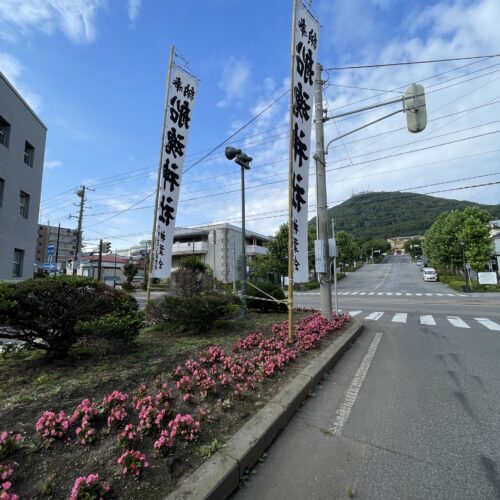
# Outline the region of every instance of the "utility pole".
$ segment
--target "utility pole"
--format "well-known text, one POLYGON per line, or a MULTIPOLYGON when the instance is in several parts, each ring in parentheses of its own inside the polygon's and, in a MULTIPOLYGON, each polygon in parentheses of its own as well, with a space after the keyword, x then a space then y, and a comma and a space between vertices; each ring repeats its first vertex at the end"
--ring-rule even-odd
POLYGON ((322 83, 321 76, 322 68, 321 64, 317 63, 316 68, 315 91, 315 114, 316 152, 314 156, 316 164, 317 219, 317 238, 322 258, 318 261, 321 266, 317 271, 319 273, 320 281, 321 313, 324 318, 330 320, 332 316, 331 277, 328 274, 328 269, 330 264, 328 242, 327 198, 326 189, 325 157, 324 138, 323 106, 322 93, 322 83))
POLYGON ((102 261, 103 242, 103 241, 101 238, 99 245, 98 267, 98 281, 102 280, 101 279, 102 261))
POLYGON ((59 250, 60 236, 61 225, 59 222, 58 226, 57 237, 56 246, 55 265, 57 266, 59 250))
MULTIPOLYGON (((80 198, 78 221, 77 232, 77 240, 74 259, 73 271, 73 275, 77 274, 76 264, 78 260, 78 255, 81 249, 82 237, 81 239, 82 231, 83 213, 84 209, 86 200, 85 193, 88 188, 84 184, 76 193, 80 198)), ((74 217, 71 214, 70 217, 74 217)))

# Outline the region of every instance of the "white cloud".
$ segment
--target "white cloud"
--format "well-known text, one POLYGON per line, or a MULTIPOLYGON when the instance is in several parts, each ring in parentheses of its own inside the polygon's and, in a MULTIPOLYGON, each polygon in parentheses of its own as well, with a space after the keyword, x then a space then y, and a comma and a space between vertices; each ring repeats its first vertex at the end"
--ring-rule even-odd
POLYGON ((245 95, 246 89, 250 75, 250 67, 248 62, 244 59, 239 60, 234 57, 230 57, 226 62, 224 66, 221 79, 218 84, 224 93, 224 99, 218 102, 216 106, 223 108, 241 99, 245 95))
POLYGON ((10 54, 0 52, 0 70, 35 112, 39 113, 42 108, 42 100, 41 96, 31 90, 21 82, 21 77, 24 70, 23 66, 15 57, 10 54))
POLYGON ((95 22, 96 12, 104 5, 105 0, 3 0, 0 9, 0 28, 6 29, 12 33, 12 29, 25 35, 31 30, 37 30, 50 34, 58 30, 62 31, 68 38, 77 43, 90 42, 94 40, 96 36, 95 22))
POLYGON ((135 21, 138 16, 141 5, 142 0, 128 0, 128 14, 130 22, 132 27, 135 25, 135 21))
POLYGON ((59 160, 45 160, 44 164, 44 168, 48 170, 51 170, 62 167, 63 166, 63 162, 59 160))

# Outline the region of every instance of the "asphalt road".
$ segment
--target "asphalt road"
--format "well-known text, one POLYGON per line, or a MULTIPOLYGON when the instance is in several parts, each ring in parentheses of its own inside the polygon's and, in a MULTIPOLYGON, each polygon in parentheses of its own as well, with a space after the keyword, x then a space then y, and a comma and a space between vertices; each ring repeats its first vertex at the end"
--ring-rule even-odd
MULTIPOLYGON (((255 499, 344 499, 351 492, 359 499, 500 499, 500 295, 458 294, 439 283, 424 283, 417 267, 404 257, 393 257, 384 264, 366 266, 339 283, 339 301, 341 309, 353 311, 365 323, 364 333, 302 407, 270 449, 265 460, 256 467, 246 483, 233 497, 238 500, 255 499)), ((296 295, 296 302, 319 306, 319 295, 296 295)))

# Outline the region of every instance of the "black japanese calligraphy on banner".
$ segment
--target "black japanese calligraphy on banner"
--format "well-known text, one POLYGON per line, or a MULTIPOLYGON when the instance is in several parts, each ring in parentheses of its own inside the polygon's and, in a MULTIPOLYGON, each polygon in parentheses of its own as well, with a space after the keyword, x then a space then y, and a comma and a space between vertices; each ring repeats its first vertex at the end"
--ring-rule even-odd
POLYGON ((162 148, 162 155, 159 174, 160 178, 157 205, 155 240, 153 251, 153 261, 152 277, 161 278, 169 278, 171 270, 172 247, 184 162, 188 139, 193 107, 199 83, 197 79, 174 64, 171 69, 171 76, 168 91, 168 106, 162 148))
POLYGON ((307 245, 309 170, 309 161, 312 157, 311 146, 311 132, 313 121, 312 115, 314 90, 314 81, 317 77, 316 73, 317 52, 319 36, 319 24, 300 0, 297 5, 295 31, 294 62, 291 76, 292 88, 292 102, 290 131, 291 137, 293 171, 292 186, 293 251, 294 282, 307 282, 309 278, 308 263, 308 243, 307 245))

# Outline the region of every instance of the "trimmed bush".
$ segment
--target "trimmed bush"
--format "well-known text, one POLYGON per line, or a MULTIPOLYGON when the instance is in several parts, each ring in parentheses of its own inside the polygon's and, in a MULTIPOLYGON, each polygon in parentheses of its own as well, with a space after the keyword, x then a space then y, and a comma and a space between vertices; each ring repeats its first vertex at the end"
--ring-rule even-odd
MULTIPOLYGON (((2 287, 0 293, 0 338, 25 341, 31 347, 45 350, 50 357, 64 357, 82 335, 77 325, 82 322, 93 322, 109 314, 126 317, 137 313, 138 306, 134 298, 119 290, 107 287, 104 283, 87 278, 68 276, 60 276, 39 280, 28 280, 8 285, 8 288, 2 287)), ((109 332, 109 320, 105 320, 109 332)))
POLYGON ((278 300, 285 300, 285 294, 281 288, 277 288, 274 284, 264 283, 259 283, 255 285, 261 290, 259 290, 250 285, 247 286, 247 294, 252 297, 257 297, 255 298, 247 298, 247 307, 253 309, 263 312, 282 312, 287 311, 287 305, 284 303, 279 303, 272 301, 267 294, 278 300), (266 300, 258 300, 261 298, 266 300))
POLYGON ((209 330, 217 320, 233 318, 237 313, 239 308, 232 295, 213 293, 207 294, 186 296, 166 295, 158 299, 153 300, 148 303, 146 309, 146 318, 150 321, 154 323, 166 324, 176 329, 198 333, 204 331, 209 330))

